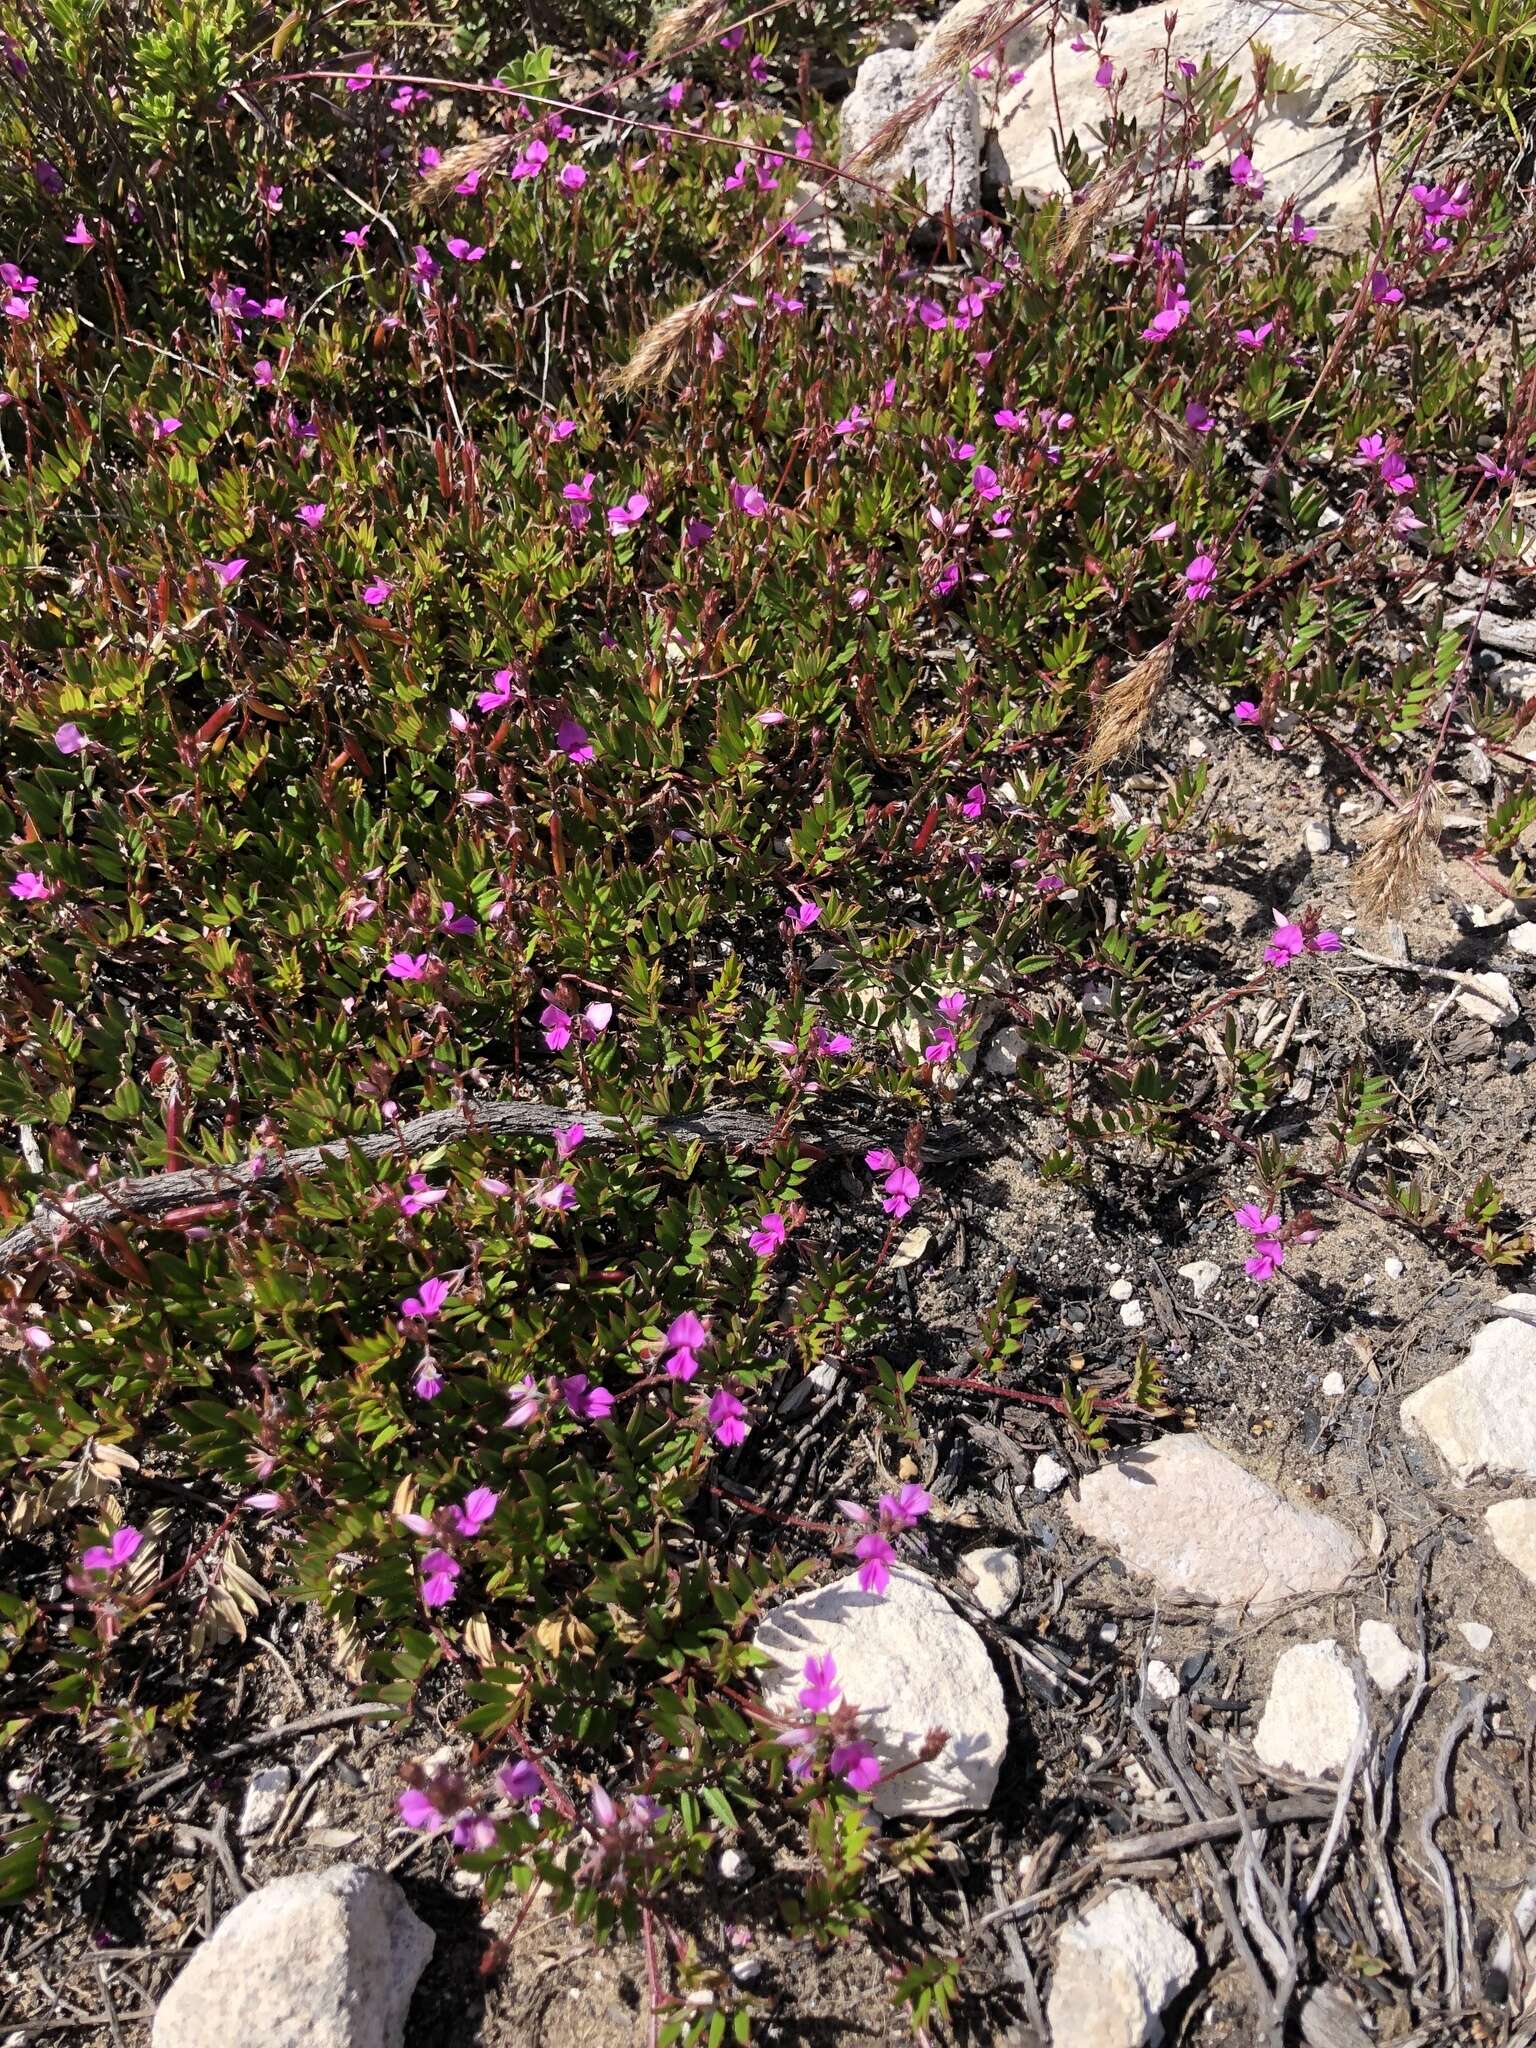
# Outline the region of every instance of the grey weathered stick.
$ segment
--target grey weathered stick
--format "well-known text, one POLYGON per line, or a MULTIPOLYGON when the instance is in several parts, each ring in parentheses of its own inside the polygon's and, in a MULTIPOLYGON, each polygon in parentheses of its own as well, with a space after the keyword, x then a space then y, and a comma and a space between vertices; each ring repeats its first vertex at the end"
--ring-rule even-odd
MULTIPOLYGON (((224 1167, 194 1168, 118 1180, 101 1189, 65 1199, 43 1196, 31 1220, 0 1239, 0 1276, 54 1251, 75 1232, 116 1223, 151 1220, 177 1210, 208 1204, 280 1198, 288 1180, 315 1177, 352 1156, 365 1161, 421 1153, 467 1137, 549 1137, 557 1128, 579 1120, 590 1143, 610 1145, 642 1133, 752 1152, 793 1138, 810 1151, 851 1158, 884 1141, 872 1132, 835 1122, 785 1128, 772 1118, 727 1104, 675 1115, 640 1118, 632 1125, 583 1107, 498 1098, 425 1114, 388 1131, 353 1135, 224 1167)), ((919 1156, 928 1161, 976 1156, 974 1140, 953 1129, 926 1137, 919 1156)))
MULTIPOLYGON (((382 1702, 363 1702, 336 1709, 326 1710, 227 1744, 212 1753, 206 1762, 221 1763, 258 1753, 297 1736, 357 1721, 398 1715, 399 1709, 382 1702)), ((133 1805, 141 1805, 156 1794, 183 1782, 200 1766, 189 1760, 166 1769, 131 1786, 133 1805)))

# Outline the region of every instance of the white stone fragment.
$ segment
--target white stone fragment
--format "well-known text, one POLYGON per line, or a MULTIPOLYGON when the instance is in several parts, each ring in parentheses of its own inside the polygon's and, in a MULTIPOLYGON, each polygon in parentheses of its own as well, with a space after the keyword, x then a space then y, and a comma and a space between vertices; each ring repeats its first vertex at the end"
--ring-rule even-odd
POLYGON ((1067 1468, 1049 1453, 1041 1453, 1035 1461, 1032 1473, 1032 1483, 1036 1492, 1049 1495, 1066 1483, 1070 1475, 1067 1468))
POLYGON ((1052 2048, 1138 2048, 1161 2037, 1161 2011, 1191 1979, 1197 1962, 1195 1949, 1146 1893, 1132 1886, 1116 1889, 1062 1930, 1047 2012, 1052 2048))
POLYGON ((1358 1638, 1361 1657, 1372 1683, 1381 1694, 1388 1696, 1411 1678, 1417 1669, 1417 1660, 1391 1624, 1381 1620, 1371 1619, 1360 1623, 1358 1638))
MULTIPOLYGON (((1403 1427, 1430 1440, 1458 1480, 1466 1481, 1486 1473, 1536 1478, 1536 1324, 1508 1314, 1497 1315, 1475 1335, 1464 1361, 1408 1396, 1400 1406, 1403 1427)), ((1536 1317, 1536 1295, 1514 1293, 1499 1304, 1536 1317)))
POLYGON ((964 1553, 959 1561, 974 1581, 973 1595, 978 1606, 989 1616, 998 1617, 1006 1613, 1018 1599, 1023 1587, 1022 1567, 1016 1554, 1006 1547, 982 1546, 964 1553))
POLYGON ((243 1839, 253 1839, 267 1832, 275 1822, 284 1805, 292 1784, 292 1772, 287 1765, 276 1765, 256 1771, 248 1780, 237 1828, 238 1835, 243 1839))
POLYGON ((1345 1766, 1366 1718, 1353 1670, 1335 1641, 1330 1638, 1314 1643, 1296 1645, 1284 1652, 1276 1665, 1267 1702, 1255 1736, 1255 1751, 1270 1768, 1290 1770, 1312 1779, 1337 1775, 1345 1766))
POLYGON ((1201 1299, 1218 1284, 1222 1276, 1222 1268, 1210 1259, 1198 1259, 1178 1268, 1179 1276, 1188 1279, 1196 1299, 1201 1299))

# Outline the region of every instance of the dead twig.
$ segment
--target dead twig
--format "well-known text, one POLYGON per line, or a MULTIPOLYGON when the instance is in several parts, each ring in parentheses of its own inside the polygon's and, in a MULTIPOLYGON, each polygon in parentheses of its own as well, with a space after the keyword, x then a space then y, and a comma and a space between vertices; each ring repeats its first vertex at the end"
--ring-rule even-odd
MULTIPOLYGON (((399 1709, 381 1702, 364 1702, 315 1714, 222 1746, 201 1762, 223 1763, 258 1753, 298 1736, 361 1720, 396 1716, 399 1709)), ((132 1804, 139 1807, 158 1794, 184 1782, 201 1765, 189 1760, 157 1773, 133 1786, 132 1804)))
POLYGON ((1475 1727, 1480 1730, 1489 1695, 1482 1691, 1464 1706, 1444 1735, 1437 1757, 1434 1778, 1434 1797, 1421 1822, 1420 1837, 1424 1852, 1432 1865, 1442 1896, 1442 1961, 1443 1967, 1442 2000, 1451 2012, 1460 2012, 1464 2004, 1461 1965, 1460 1911, 1450 1866, 1434 1838, 1436 1826, 1450 1813, 1450 1773, 1455 1751, 1463 1737, 1475 1727))

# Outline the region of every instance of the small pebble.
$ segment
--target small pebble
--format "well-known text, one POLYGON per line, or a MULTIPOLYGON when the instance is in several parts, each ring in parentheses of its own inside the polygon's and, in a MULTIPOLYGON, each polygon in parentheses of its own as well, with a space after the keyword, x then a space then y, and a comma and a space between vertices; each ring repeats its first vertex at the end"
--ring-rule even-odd
POLYGON ((1189 1280, 1196 1299, 1201 1298, 1219 1283, 1221 1276, 1221 1267, 1209 1259, 1200 1259, 1181 1266, 1178 1270, 1179 1276, 1189 1280))
POLYGON ((1330 851, 1332 845, 1330 828, 1325 820, 1315 820, 1308 823, 1304 830, 1303 839, 1305 850, 1309 853, 1316 855, 1324 854, 1330 851))
POLYGON ((1043 1453, 1037 1457, 1033 1468, 1032 1481, 1034 1489, 1041 1494, 1051 1494, 1065 1484, 1069 1476, 1068 1470, 1055 1458, 1048 1453, 1043 1453))
POLYGON ((1113 1282, 1108 1291, 1111 1299, 1117 1302, 1129 1301, 1134 1296, 1134 1285, 1129 1279, 1121 1278, 1113 1282))
POLYGON ((1486 1625, 1473 1622, 1459 1622, 1455 1625, 1470 1649, 1479 1654, 1484 1654, 1490 1649, 1493 1639, 1492 1630, 1486 1625))
POLYGON ((754 1867, 750 1858, 744 1851, 733 1845, 728 1845, 719 1852, 717 1859, 717 1868, 720 1878, 727 1883, 742 1884, 750 1882, 754 1873, 754 1867))
POLYGON ((1383 1269, 1387 1277, 1395 1280, 1403 1277, 1406 1271, 1405 1262, 1395 1256, 1390 1256, 1385 1259, 1383 1269))
POLYGON ((292 1785, 292 1773, 287 1765, 276 1765, 259 1770, 248 1780, 237 1830, 241 1839, 251 1839, 268 1831, 277 1820, 292 1785))
POLYGON ((1321 1391, 1326 1398, 1335 1399, 1343 1395, 1346 1389, 1346 1380, 1340 1371, 1334 1370, 1325 1375, 1321 1384, 1321 1391))
POLYGON ((1120 1308, 1120 1318, 1124 1326, 1130 1329, 1139 1329, 1145 1326, 1146 1314, 1144 1307, 1135 1299, 1124 1301, 1120 1308))
POLYGON ((1159 1659, 1151 1659, 1147 1665, 1146 1676, 1147 1689, 1156 1697, 1165 1701, 1171 1701, 1179 1696, 1181 1687, 1178 1675, 1167 1663, 1159 1659))

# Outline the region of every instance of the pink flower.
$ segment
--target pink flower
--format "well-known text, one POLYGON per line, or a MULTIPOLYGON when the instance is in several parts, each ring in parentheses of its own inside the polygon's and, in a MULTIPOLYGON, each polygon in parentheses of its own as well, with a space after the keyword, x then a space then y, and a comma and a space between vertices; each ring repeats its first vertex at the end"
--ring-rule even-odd
POLYGON ((467 239, 455 236, 447 238, 445 245, 450 255, 457 260, 469 263, 477 263, 484 258, 487 249, 482 245, 472 245, 467 239))
POLYGON ((613 1005, 603 1002, 590 1002, 582 1012, 579 1021, 560 1005, 550 1001, 541 1013, 540 1020, 548 1050, 561 1051, 575 1035, 585 1042, 593 1042, 610 1022, 613 1012, 613 1005))
POLYGON ((428 952, 415 954, 402 950, 394 953, 387 962, 385 971, 388 976, 397 980, 414 982, 426 979, 434 963, 433 956, 428 952))
POLYGON ((1264 954, 1265 962, 1275 966, 1283 966, 1303 952, 1305 944, 1304 935, 1299 926, 1281 918, 1276 912, 1276 928, 1264 954))
POLYGON ((91 1546, 82 1553, 81 1566, 88 1572, 113 1573, 123 1568, 137 1553, 143 1541, 143 1532, 131 1525, 124 1525, 114 1532, 106 1546, 91 1546))
POLYGON ((1197 433, 1208 433, 1214 428, 1214 419, 1203 402, 1197 399, 1192 399, 1185 406, 1185 419, 1190 428, 1197 433))
POLYGON ((715 1440, 726 1447, 732 1447, 744 1441, 749 1427, 746 1421, 746 1410, 736 1395, 725 1388, 717 1388, 711 1397, 706 1412, 708 1425, 715 1440))
POLYGON ((867 1741, 855 1740, 835 1746, 829 1759, 829 1768, 855 1791, 868 1790, 879 1781, 881 1773, 875 1751, 867 1741))
POLYGON ((1275 1236, 1282 1229, 1282 1219, 1278 1214, 1265 1212, 1257 1203, 1248 1203, 1238 1208, 1234 1213, 1234 1221, 1251 1235, 1261 1237, 1275 1236))
POLYGON ((612 1412, 614 1401, 611 1393, 599 1387, 589 1387, 588 1375, 576 1374, 560 1379, 558 1383, 561 1396, 571 1413, 583 1420, 602 1420, 612 1412))
POLYGON ((19 901, 43 902, 49 900, 55 892, 42 875, 30 869, 20 870, 9 886, 9 893, 19 901))
POLYGON ((362 601, 371 608, 378 608, 385 605, 393 593, 394 585, 382 577, 376 577, 362 590, 362 601))
POLYGON ((649 508, 650 501, 643 492, 634 492, 622 503, 608 507, 606 517, 611 530, 620 531, 636 525, 642 520, 649 508))
POLYGON ((183 422, 175 416, 165 416, 157 421, 153 429, 153 439, 160 440, 170 438, 180 431, 183 422))
POLYGON ((1315 227, 1308 224, 1299 210, 1292 214, 1289 231, 1291 241, 1298 245, 1306 245, 1315 241, 1317 232, 1315 227))
POLYGON ((525 1760, 502 1767, 497 1775, 497 1782, 505 1796, 514 1801, 520 1802, 536 1797, 542 1792, 544 1783, 541 1773, 535 1765, 525 1760))
POLYGON ((444 932, 457 936, 471 935, 477 928, 477 921, 470 913, 458 911, 453 899, 444 899, 441 908, 439 924, 444 932))
POLYGON ((559 183, 564 190, 573 193, 580 190, 587 183, 588 173, 582 165, 568 162, 559 172, 559 183))
POLYGON ((669 1346, 685 1346, 695 1349, 706 1347, 711 1340, 708 1324, 690 1309, 681 1313, 670 1322, 665 1334, 665 1343, 669 1346))
POLYGON ((1202 553, 1193 558, 1183 571, 1186 598, 1195 602, 1203 601, 1211 595, 1215 587, 1216 575, 1216 564, 1214 558, 1207 554, 1202 553))
POLYGON ((435 1361, 430 1353, 425 1353, 420 1361, 413 1382, 413 1392, 420 1399, 427 1401, 434 1400, 441 1394, 444 1383, 435 1361))
POLYGON ((63 238, 67 244, 87 250, 95 245, 95 238, 87 228, 83 215, 78 215, 74 226, 63 238))
POLYGON ((694 517, 689 519, 684 528, 684 545, 691 550, 704 546, 713 535, 714 527, 709 520, 699 517, 694 517))
POLYGON ((77 724, 65 721, 56 728, 53 737, 56 748, 60 754, 69 757, 76 755, 86 748, 87 739, 77 724))
POLYGON ((551 441, 558 442, 565 440, 577 431, 577 423, 573 419, 562 417, 549 422, 547 430, 551 441))
POLYGON ((762 1216, 756 1228, 749 1236, 749 1246, 760 1260, 770 1260, 786 1242, 787 1232, 784 1217, 778 1212, 768 1212, 762 1216))
POLYGON ((1229 168, 1229 174, 1233 185, 1248 192, 1254 198, 1261 197, 1264 190, 1264 179, 1253 165, 1250 157, 1245 151, 1234 158, 1229 168))
POLYGON ((429 1321, 437 1316, 450 1294, 452 1282, 430 1275, 420 1283, 419 1292, 404 1298, 399 1305, 402 1319, 414 1321, 429 1321))
POLYGON ((730 488, 730 494, 736 509, 753 518, 766 516, 768 509, 767 502, 760 488, 756 486, 733 482, 730 488))
POLYGON ((578 1205, 573 1185, 566 1181, 539 1183, 532 1191, 532 1198, 536 1206, 551 1212, 565 1212, 578 1205))
POLYGON ((1243 327, 1236 330, 1234 338, 1238 345, 1249 350, 1259 350, 1275 327, 1273 321, 1265 321, 1257 327, 1243 327))
POLYGON ((407 1192, 399 1197, 398 1205, 404 1216, 413 1216, 442 1202, 446 1197, 446 1189, 433 1187, 422 1173, 411 1173, 407 1179, 407 1192))
POLYGON ((227 589, 233 586, 239 579, 248 565, 248 559, 235 557, 221 563, 209 561, 208 565, 213 571, 221 586, 227 589))
POLYGON ((946 1026, 941 1026, 935 1032, 933 1038, 922 1048, 922 1057, 927 1064, 934 1066, 944 1065, 954 1058, 957 1048, 957 1043, 954 1033, 946 1026))
POLYGON ((362 252, 366 246, 369 230, 366 224, 362 226, 344 231, 340 238, 344 246, 348 247, 358 252, 362 252))
POLYGON ((895 1493, 880 1496, 877 1506, 882 1524, 889 1529, 902 1530, 913 1527, 932 1508, 932 1497, 926 1489, 913 1482, 906 1482, 895 1493))
POLYGON ((566 1126, 556 1126, 552 1133, 555 1144, 557 1158, 563 1161, 573 1155, 585 1140, 585 1127, 579 1122, 573 1122, 566 1126))
POLYGON ((1104 55, 1096 70, 1094 80, 1095 85, 1104 89, 1112 88, 1115 74, 1113 59, 1104 55))
POLYGON ((819 919, 822 913, 820 905, 809 899, 802 899, 793 904, 788 913, 787 920, 793 928, 802 931, 809 930, 819 919))
POLYGON ((904 1217, 921 1195, 921 1185, 917 1175, 909 1168, 899 1164, 886 1173, 883 1183, 882 1209, 897 1220, 904 1217))
POLYGON ((573 717, 566 715, 560 721, 555 734, 555 745, 574 765, 587 765, 595 759, 595 749, 585 728, 573 717))
POLYGON ((895 1551, 885 1536, 874 1530, 859 1539, 854 1547, 854 1554, 860 1561, 858 1583, 862 1591, 878 1597, 885 1593, 890 1583, 890 1565, 895 1562, 895 1551))
POLYGON ((301 504, 298 508, 298 517, 312 531, 318 529, 324 520, 327 509, 325 503, 316 501, 301 504))
POLYGON ((1260 705, 1251 700, 1244 699, 1233 705, 1231 716, 1237 724, 1259 724, 1263 718, 1260 705))
POLYGON ((421 1593, 424 1606, 429 1609, 445 1606, 453 1599, 461 1567, 449 1552, 438 1549, 427 1552, 421 1562, 421 1593))
POLYGON ((960 806, 962 815, 971 820, 979 819, 983 814, 988 804, 988 793, 984 785, 978 783, 969 787, 960 806))
POLYGON ((1251 1254, 1244 1262, 1245 1274, 1257 1281, 1265 1281, 1273 1277, 1281 1268, 1284 1258, 1284 1245, 1280 1240, 1273 1238, 1261 1238, 1255 1241, 1251 1254))
POLYGON ((1393 283, 1389 274, 1383 270, 1378 269, 1372 272, 1370 283, 1371 296, 1374 303, 1381 304, 1398 304, 1403 301, 1403 291, 1393 283))
POLYGON ((798 1693, 798 1704, 807 1711, 813 1713, 829 1711, 841 1695, 841 1687, 837 1680, 835 1661, 831 1654, 823 1656, 810 1656, 805 1660, 804 1673, 806 1683, 798 1693))
POLYGON ((474 1539, 495 1514, 500 1497, 498 1492, 482 1486, 475 1489, 468 1494, 462 1504, 451 1511, 452 1524, 457 1534, 466 1539, 474 1539))

